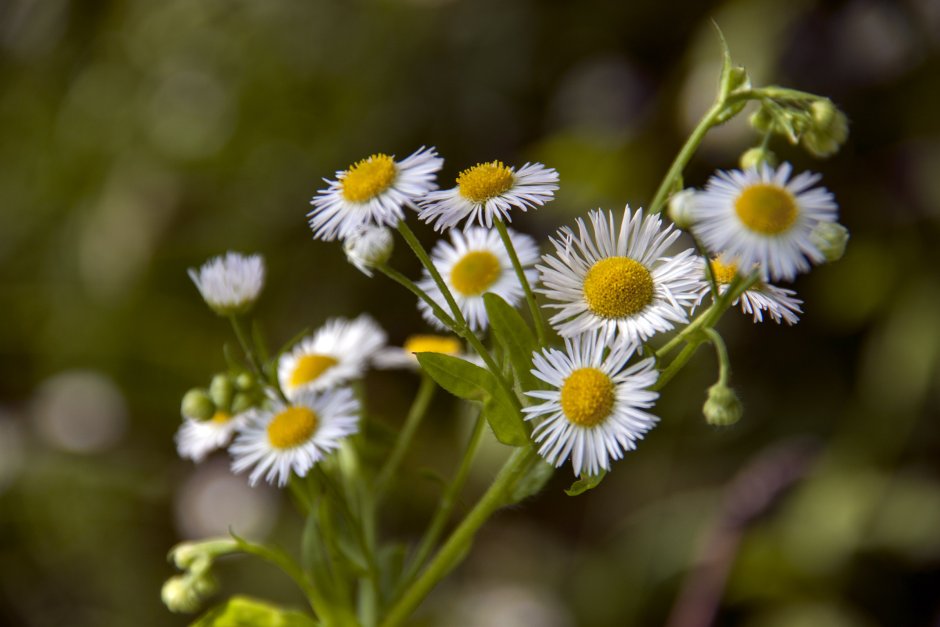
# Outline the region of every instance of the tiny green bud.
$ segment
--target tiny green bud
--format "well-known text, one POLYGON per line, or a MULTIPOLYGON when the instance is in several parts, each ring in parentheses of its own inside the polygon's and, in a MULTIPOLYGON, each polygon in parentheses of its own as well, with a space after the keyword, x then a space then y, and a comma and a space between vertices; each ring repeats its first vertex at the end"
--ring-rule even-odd
POLYGON ((769 166, 774 167, 778 164, 778 160, 775 154, 771 151, 762 147, 752 147, 743 153, 739 160, 739 164, 742 169, 758 168, 762 164, 766 164, 769 166))
POLYGON ((390 229, 382 226, 363 226, 346 239, 343 246, 348 261, 367 276, 372 277, 371 268, 388 261, 393 251, 394 245, 394 239, 390 229))
POLYGON ((176 613, 192 613, 198 611, 202 605, 203 599, 211 591, 204 595, 205 583, 200 581, 204 578, 194 578, 189 575, 176 575, 166 581, 161 590, 161 598, 169 610, 176 613))
POLYGON ((761 107, 750 116, 749 121, 752 128, 759 133, 766 134, 772 131, 775 125, 773 116, 769 110, 764 107, 761 107))
POLYGON ((692 188, 686 188, 676 193, 670 197, 668 204, 667 215, 676 226, 681 229, 687 230, 693 225, 694 221, 692 213, 696 197, 696 190, 692 188))
POLYGON ((225 374, 218 374, 213 377, 209 387, 209 396, 215 404, 218 409, 225 411, 229 410, 234 390, 234 385, 231 379, 225 374))
POLYGON ((726 426, 731 425, 739 421, 743 413, 743 406, 734 391, 723 383, 719 382, 709 387, 707 399, 703 406, 703 413, 708 424, 716 426, 726 426))
POLYGON ((250 409, 256 405, 255 399, 252 395, 244 393, 236 393, 232 401, 231 410, 232 414, 235 415, 242 413, 250 409))
POLYGON ((254 377, 249 372, 243 372, 238 375, 235 380, 235 385, 237 389, 244 392, 252 389, 255 385, 254 377))
POLYGON ((181 403, 181 413, 185 418, 202 421, 211 419, 216 410, 215 405, 205 390, 198 388, 194 388, 186 392, 181 403))
POLYGON ((730 93, 731 92, 750 89, 752 85, 750 78, 745 68, 741 66, 733 66, 730 71, 728 85, 730 93))
POLYGON ((815 156, 823 158, 830 156, 836 152, 846 140, 848 136, 848 119, 829 99, 820 99, 813 102, 810 108, 811 127, 801 136, 801 142, 805 149, 815 156))
POLYGON ((842 225, 836 222, 820 222, 814 227, 809 236, 811 243, 819 249, 825 257, 828 262, 833 262, 839 260, 844 254, 850 235, 848 229, 842 225))

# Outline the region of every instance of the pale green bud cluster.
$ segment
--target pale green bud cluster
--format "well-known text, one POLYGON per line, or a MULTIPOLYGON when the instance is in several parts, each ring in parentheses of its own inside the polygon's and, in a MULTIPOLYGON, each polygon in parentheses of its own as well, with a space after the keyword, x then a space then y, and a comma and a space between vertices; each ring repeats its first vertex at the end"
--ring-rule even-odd
POLYGON ((739 160, 739 164, 742 169, 758 168, 762 165, 766 165, 772 167, 776 167, 780 161, 774 153, 765 147, 759 146, 748 149, 742 154, 739 160))
POLYGON ((707 399, 703 406, 703 413, 708 423, 715 426, 729 426, 739 421, 743 414, 743 407, 736 393, 724 383, 720 382, 709 387, 707 399))
POLYGON ((812 230, 809 237, 812 244, 816 246, 825 257, 828 262, 838 261, 844 254, 850 235, 848 229, 839 223, 833 222, 820 222, 812 230))
POLYGON ((251 373, 246 372, 235 374, 220 373, 213 377, 208 388, 193 388, 186 392, 181 402, 181 413, 184 418, 202 421, 210 420, 219 412, 233 416, 244 412, 260 404, 264 397, 262 388, 251 373))
POLYGON ((199 610, 203 602, 218 589, 218 584, 211 572, 215 557, 238 551, 238 544, 232 539, 219 539, 195 543, 188 542, 179 544, 170 551, 169 557, 179 569, 184 570, 183 574, 173 576, 166 581, 161 590, 161 597, 165 605, 173 612, 191 613, 199 610))
POLYGON ((848 137, 848 118, 828 98, 817 98, 811 101, 804 100, 767 100, 750 118, 750 124, 756 131, 764 135, 773 133, 785 136, 793 144, 799 144, 812 155, 822 158, 828 157, 836 153, 848 137))

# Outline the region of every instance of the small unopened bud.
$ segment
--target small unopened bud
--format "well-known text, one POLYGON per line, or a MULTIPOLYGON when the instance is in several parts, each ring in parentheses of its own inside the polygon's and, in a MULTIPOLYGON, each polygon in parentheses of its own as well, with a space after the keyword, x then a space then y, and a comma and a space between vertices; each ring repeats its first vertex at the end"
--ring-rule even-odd
POLYGON ((215 582, 209 575, 197 576, 196 577, 186 574, 172 577, 165 582, 161 590, 161 597, 164 603, 170 611, 178 613, 192 613, 198 611, 206 597, 215 592, 216 588, 215 582))
POLYGON ((771 151, 762 147, 753 147, 743 153, 739 160, 739 164, 742 169, 748 169, 757 168, 764 164, 774 168, 778 164, 778 160, 775 154, 771 151))
POLYGON ((812 103, 810 110, 812 125, 801 137, 801 142, 806 150, 818 157, 827 157, 837 152, 848 136, 848 119, 829 99, 821 99, 812 103))
POLYGON ((708 391, 708 397, 702 409, 707 423, 715 426, 726 426, 731 425, 739 421, 743 413, 743 407, 735 392, 725 384, 720 382, 711 386, 708 391))
POLYGON ((741 66, 735 66, 731 68, 728 83, 729 91, 732 92, 739 90, 746 90, 751 88, 752 84, 749 76, 745 68, 741 66))
POLYGON ((218 409, 226 411, 230 408, 234 391, 234 385, 231 379, 225 374, 218 374, 213 377, 209 387, 209 396, 218 409))
POLYGON ((824 256, 828 262, 833 262, 839 260, 844 254, 850 235, 848 229, 842 225, 836 222, 820 222, 814 227, 809 236, 811 242, 824 256))
POLYGON ((228 538, 220 538, 194 542, 183 542, 176 545, 170 550, 169 558, 180 570, 193 570, 201 572, 207 570, 215 558, 238 550, 238 543, 228 538))
POLYGON ((231 408, 232 415, 240 414, 250 409, 256 405, 255 399, 252 395, 244 393, 236 393, 232 401, 231 408))
POLYGON ((669 200, 668 204, 667 215, 679 229, 689 230, 694 223, 693 210, 696 198, 696 190, 692 188, 686 188, 673 195, 669 200))
POLYGON ((183 398, 181 404, 181 413, 184 417, 189 419, 203 421, 211 419, 216 410, 215 405, 205 390, 198 388, 193 388, 186 393, 183 398))
POLYGON ((237 389, 244 392, 252 389, 255 385, 255 379, 249 372, 244 372, 235 377, 235 385, 237 389))
POLYGON ((371 267, 387 262, 393 252, 394 242, 392 231, 388 227, 374 226, 364 226, 345 239, 343 247, 348 261, 367 276, 372 277, 371 267))
POLYGON ((749 117, 749 123, 754 130, 762 134, 768 134, 774 127, 774 118, 768 109, 761 107, 749 117))

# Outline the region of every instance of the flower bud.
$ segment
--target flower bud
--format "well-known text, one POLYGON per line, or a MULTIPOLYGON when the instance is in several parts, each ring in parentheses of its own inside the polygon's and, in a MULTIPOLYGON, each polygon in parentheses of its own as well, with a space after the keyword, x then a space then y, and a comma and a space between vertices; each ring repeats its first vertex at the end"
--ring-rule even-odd
POLYGON ((696 190, 692 188, 686 188, 676 193, 669 199, 667 213, 672 222, 679 228, 686 230, 690 229, 694 222, 692 213, 696 197, 696 190))
POLYGON ((235 386, 240 391, 250 391, 255 385, 255 379, 249 372, 243 372, 238 375, 235 380, 235 386))
POLYGON ((707 399, 703 406, 703 413, 708 424, 716 426, 726 426, 731 425, 739 421, 743 413, 743 407, 735 392, 723 383, 719 382, 709 387, 707 399))
POLYGON ((817 247, 829 263, 839 260, 844 254, 850 235, 848 229, 842 225, 836 222, 820 222, 812 230, 809 237, 812 244, 817 247))
POLYGON ((774 127, 774 120, 770 111, 763 107, 761 107, 750 116, 749 123, 754 130, 762 134, 766 134, 772 131, 774 127))
POLYGON ((189 419, 203 421, 211 419, 216 410, 215 405, 205 390, 198 388, 194 388, 185 393, 181 403, 181 412, 182 416, 189 419))
POLYGON ((187 272, 206 302, 217 314, 227 316, 247 312, 256 300, 264 284, 265 270, 263 259, 260 255, 243 255, 229 251, 226 255, 213 258, 208 261, 199 269, 191 269, 187 272))
POLYGON ((236 393, 232 401, 231 410, 233 415, 240 414, 250 409, 256 405, 255 399, 252 395, 244 393, 236 393))
POLYGON ((801 142, 806 150, 818 157, 828 157, 835 153, 846 140, 848 136, 848 123, 847 118, 829 99, 821 99, 813 102, 810 108, 810 118, 813 124, 801 137, 801 142))
POLYGON ((195 577, 187 574, 174 576, 166 581, 161 590, 161 597, 164 603, 170 611, 178 613, 192 613, 199 610, 205 598, 214 592, 216 587, 213 579, 207 575, 195 577))
POLYGON ((393 236, 390 228, 378 226, 364 226, 345 239, 343 247, 348 261, 367 276, 372 277, 371 267, 387 262, 393 252, 394 244, 393 236))
POLYGON ((758 168, 762 164, 766 164, 771 167, 776 167, 778 160, 775 154, 771 151, 762 147, 753 147, 743 153, 739 160, 739 164, 742 169, 758 168))
POLYGON ((231 379, 225 374, 218 374, 213 377, 209 387, 209 396, 218 409, 226 411, 230 408, 234 391, 234 385, 231 379))

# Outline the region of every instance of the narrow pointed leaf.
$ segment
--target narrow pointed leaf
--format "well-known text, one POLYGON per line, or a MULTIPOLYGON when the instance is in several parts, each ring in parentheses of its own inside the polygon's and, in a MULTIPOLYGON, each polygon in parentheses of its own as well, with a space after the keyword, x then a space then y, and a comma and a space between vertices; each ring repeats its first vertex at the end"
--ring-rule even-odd
POLYGON ((583 476, 573 483, 571 487, 565 491, 568 496, 576 496, 593 489, 599 485, 606 475, 608 471, 602 470, 599 474, 594 476, 583 476))
POLYGON ((531 374, 533 353, 538 349, 538 344, 535 336, 519 312, 499 296, 492 293, 486 293, 483 297, 490 325, 497 340, 503 347, 515 372, 517 380, 523 391, 528 391, 543 388, 543 384, 531 374))

